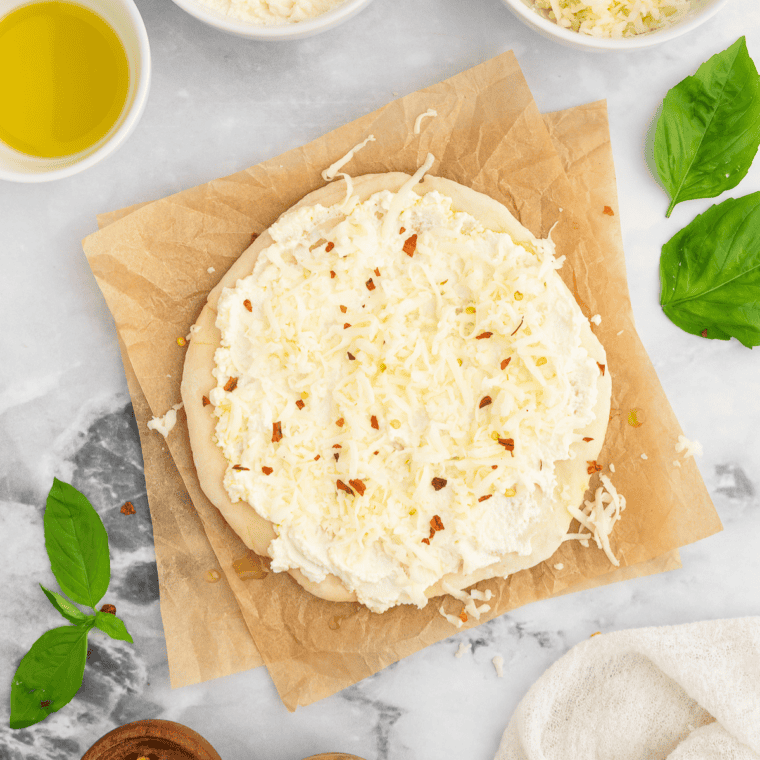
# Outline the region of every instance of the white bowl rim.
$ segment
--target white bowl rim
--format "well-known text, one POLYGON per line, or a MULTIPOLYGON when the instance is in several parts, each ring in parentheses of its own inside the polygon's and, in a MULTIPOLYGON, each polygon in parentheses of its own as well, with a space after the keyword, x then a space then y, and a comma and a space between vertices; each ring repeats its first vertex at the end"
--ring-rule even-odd
POLYGON ((312 19, 291 23, 264 25, 224 16, 210 9, 206 10, 197 0, 172 0, 176 5, 199 20, 226 32, 255 39, 268 40, 284 40, 309 34, 336 25, 364 6, 369 4, 372 0, 345 0, 337 6, 312 19))
POLYGON ((138 44, 141 54, 141 69, 132 107, 121 125, 100 148, 81 160, 61 168, 38 172, 28 172, 7 170, 0 167, 0 179, 24 183, 40 183, 65 178, 85 170, 108 156, 124 143, 139 121, 145 108, 151 79, 151 55, 149 41, 145 25, 134 0, 121 0, 124 4, 124 8, 133 22, 137 34, 138 44))
POLYGON ((539 28, 551 36, 577 47, 591 48, 602 51, 616 51, 640 49, 665 42, 687 33, 714 16, 729 0, 716 0, 700 9, 690 18, 654 32, 626 38, 601 38, 575 32, 559 26, 533 10, 521 0, 501 0, 529 25, 539 28))

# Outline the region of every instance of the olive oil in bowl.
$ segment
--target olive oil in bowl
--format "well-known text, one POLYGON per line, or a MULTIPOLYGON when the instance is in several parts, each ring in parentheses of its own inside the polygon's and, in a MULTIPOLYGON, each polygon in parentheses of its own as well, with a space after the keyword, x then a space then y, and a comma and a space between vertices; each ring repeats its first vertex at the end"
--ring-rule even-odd
POLYGON ((40 158, 58 158, 77 154, 98 143, 115 125, 126 103, 130 82, 129 65, 124 45, 109 24, 92 10, 73 2, 46 1, 27 4, 15 9, 0 20, 0 140, 21 153, 40 158))

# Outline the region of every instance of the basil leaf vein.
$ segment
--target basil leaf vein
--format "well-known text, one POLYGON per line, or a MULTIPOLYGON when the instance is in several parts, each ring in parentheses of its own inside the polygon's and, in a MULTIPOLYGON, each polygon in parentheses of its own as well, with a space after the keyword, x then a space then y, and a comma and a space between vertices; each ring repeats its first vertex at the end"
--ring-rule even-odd
POLYGON ((69 485, 54 478, 54 483, 48 496, 44 519, 45 542, 53 573, 61 588, 73 601, 93 608, 104 595, 110 582, 110 562, 107 533, 100 518, 86 497, 69 485))
POLYGON ((714 197, 738 184, 746 175, 760 144, 760 76, 747 50, 745 37, 740 37, 733 45, 702 64, 694 75, 686 78, 667 93, 656 127, 654 143, 654 159, 659 176, 671 199, 666 216, 670 215, 676 204, 686 200, 714 197))
POLYGON ((713 339, 727 340, 734 336, 746 347, 760 345, 760 191, 737 199, 729 199, 708 209, 675 235, 663 246, 660 260, 661 306, 670 320, 687 332, 713 339))

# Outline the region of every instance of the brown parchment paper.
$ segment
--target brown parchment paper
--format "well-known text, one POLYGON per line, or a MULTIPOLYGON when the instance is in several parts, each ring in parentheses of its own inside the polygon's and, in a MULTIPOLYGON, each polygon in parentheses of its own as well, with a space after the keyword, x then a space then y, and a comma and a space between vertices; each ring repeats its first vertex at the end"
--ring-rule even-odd
MULTIPOLYGON (((195 320, 211 287, 251 241, 251 232, 259 232, 302 196, 323 184, 319 172, 372 132, 377 139, 358 154, 347 168, 353 175, 381 171, 414 171, 430 150, 438 159, 431 173, 454 179, 504 202, 535 235, 551 234, 566 262, 561 272, 587 316, 599 313, 603 322, 595 330, 606 348, 613 381, 613 412, 600 462, 617 466, 613 480, 629 503, 611 541, 622 567, 614 572, 602 551, 569 541, 547 562, 507 578, 478 584, 495 592, 491 610, 480 622, 536 599, 678 565, 676 548, 720 530, 720 523, 693 460, 673 469, 674 445, 681 431, 635 330, 627 290, 605 109, 600 103, 548 117, 547 124, 561 144, 559 156, 512 54, 507 53, 462 74, 394 102, 307 145, 245 171, 135 209, 84 240, 85 253, 112 312, 130 362, 151 412, 158 417, 177 402, 184 353, 176 341, 195 320), (420 135, 411 132, 417 114, 434 107, 440 116, 426 122, 420 135), (565 168, 579 175, 577 196, 567 179, 565 168), (633 408, 644 424, 635 428, 627 423, 633 408), (610 191, 601 208, 599 190, 610 191)), ((191 459, 183 413, 166 442, 257 647, 288 709, 326 696, 455 631, 437 610, 457 613, 461 605, 451 598, 434 600, 423 610, 396 608, 377 616, 357 604, 326 603, 305 593, 286 574, 272 574, 231 535, 198 487, 191 459)))

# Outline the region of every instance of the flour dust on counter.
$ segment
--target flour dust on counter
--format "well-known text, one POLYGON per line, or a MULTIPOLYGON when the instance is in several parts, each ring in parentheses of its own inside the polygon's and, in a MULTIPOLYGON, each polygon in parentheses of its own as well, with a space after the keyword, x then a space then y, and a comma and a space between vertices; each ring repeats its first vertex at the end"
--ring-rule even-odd
MULTIPOLYGON (((158 612, 158 581, 140 444, 131 404, 120 403, 93 416, 83 415, 63 436, 74 444, 63 447, 52 464, 55 474, 66 478, 87 497, 100 516, 108 533, 111 556, 111 584, 103 602, 113 604, 135 638, 135 645, 111 639, 95 630, 90 637, 83 683, 72 702, 33 727, 17 730, 9 729, 9 700, 0 698, 0 760, 76 760, 103 734, 128 721, 156 716, 163 710, 146 695, 152 670, 165 658, 158 612), (125 502, 132 502, 134 513, 120 511, 125 502)), ((45 499, 34 496, 34 484, 8 478, 5 472, 0 473, 0 537, 14 545, 14 562, 5 573, 0 616, 0 697, 7 695, 13 674, 29 646, 47 629, 63 623, 45 598, 38 584, 58 590, 45 549, 43 527, 45 499)))

